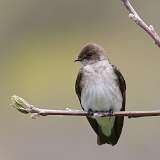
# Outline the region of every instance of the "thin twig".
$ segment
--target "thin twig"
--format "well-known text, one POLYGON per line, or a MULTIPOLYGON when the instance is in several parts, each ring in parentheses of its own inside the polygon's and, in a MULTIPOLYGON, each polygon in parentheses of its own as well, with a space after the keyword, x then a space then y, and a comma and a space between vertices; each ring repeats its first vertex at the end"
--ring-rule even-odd
POLYGON ((147 25, 143 20, 138 14, 135 10, 131 4, 129 0, 121 0, 128 11, 129 13, 129 18, 130 18, 138 25, 148 33, 150 37, 154 40, 156 45, 159 47, 160 47, 160 37, 156 32, 153 26, 151 25, 147 25))
POLYGON ((86 112, 82 110, 78 110, 66 108, 65 110, 58 110, 42 109, 35 107, 34 106, 29 104, 27 101, 22 98, 15 95, 11 97, 12 103, 11 105, 14 107, 19 111, 26 114, 31 113, 32 118, 36 118, 38 116, 58 115, 60 115, 67 116, 65 115, 72 116, 87 116, 102 117, 107 116, 105 117, 114 116, 127 116, 129 118, 145 117, 150 116, 160 116, 160 110, 150 111, 127 111, 113 112, 112 114, 108 112, 95 112, 91 114, 91 113, 86 112))

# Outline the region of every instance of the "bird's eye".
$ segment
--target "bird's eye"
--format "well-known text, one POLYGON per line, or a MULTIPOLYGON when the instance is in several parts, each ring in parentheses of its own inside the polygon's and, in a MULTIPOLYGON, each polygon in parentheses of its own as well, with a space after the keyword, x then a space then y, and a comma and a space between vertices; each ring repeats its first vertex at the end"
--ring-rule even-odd
POLYGON ((92 53, 88 53, 87 56, 87 57, 91 57, 92 55, 92 53))

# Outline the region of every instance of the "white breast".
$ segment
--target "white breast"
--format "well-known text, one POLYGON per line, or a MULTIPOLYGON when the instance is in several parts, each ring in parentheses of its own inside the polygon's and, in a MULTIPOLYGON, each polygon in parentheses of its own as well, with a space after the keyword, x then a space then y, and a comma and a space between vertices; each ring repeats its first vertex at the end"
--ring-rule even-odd
POLYGON ((83 108, 87 111, 90 109, 91 109, 94 111, 107 111, 111 109, 114 111, 118 111, 121 109, 122 105, 122 96, 118 85, 117 84, 116 80, 116 76, 113 71, 112 66, 107 62, 109 61, 104 60, 91 65, 88 65, 83 68, 84 77, 83 81, 84 79, 83 85, 84 83, 84 88, 82 89, 81 98, 81 103, 83 108))

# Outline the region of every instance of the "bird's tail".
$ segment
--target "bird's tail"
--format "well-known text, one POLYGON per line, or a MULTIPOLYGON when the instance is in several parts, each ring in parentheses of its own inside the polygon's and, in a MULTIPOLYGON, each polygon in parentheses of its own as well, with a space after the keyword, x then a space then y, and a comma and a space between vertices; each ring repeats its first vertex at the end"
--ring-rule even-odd
POLYGON ((121 133, 123 126, 124 117, 116 117, 114 123, 114 125, 112 129, 111 134, 110 136, 106 136, 100 131, 102 130, 99 130, 99 134, 97 136, 97 144, 100 145, 107 143, 112 145, 112 146, 116 144, 117 144, 118 141, 121 134, 121 133))

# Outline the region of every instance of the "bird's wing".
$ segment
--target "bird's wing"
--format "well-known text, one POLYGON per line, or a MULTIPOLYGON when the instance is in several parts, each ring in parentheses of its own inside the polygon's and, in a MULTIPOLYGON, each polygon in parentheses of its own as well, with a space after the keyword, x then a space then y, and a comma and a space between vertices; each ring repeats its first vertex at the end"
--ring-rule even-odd
POLYGON ((119 70, 115 65, 112 65, 114 71, 118 78, 117 79, 118 87, 119 85, 122 96, 123 100, 121 112, 122 111, 126 110, 125 109, 126 95, 126 83, 123 77, 123 76, 119 70))
MULTIPOLYGON (((80 69, 79 73, 78 72, 77 79, 76 79, 76 83, 75 83, 75 90, 78 97, 81 105, 81 91, 82 91, 82 86, 83 84, 82 84, 82 70, 80 69)), ((82 106, 81 107, 82 107, 82 106)), ((83 109, 83 108, 82 108, 83 109)))
MULTIPOLYGON (((117 76, 117 81, 118 85, 120 88, 120 89, 122 96, 123 101, 122 102, 122 106, 121 111, 125 111, 126 95, 126 83, 123 77, 123 76, 119 70, 115 65, 112 65, 113 68, 115 73, 117 76)), ((115 117, 115 121, 113 129, 114 134, 112 135, 115 135, 114 140, 115 145, 117 143, 122 131, 124 119, 124 117, 115 117)))

